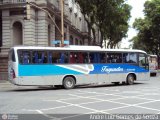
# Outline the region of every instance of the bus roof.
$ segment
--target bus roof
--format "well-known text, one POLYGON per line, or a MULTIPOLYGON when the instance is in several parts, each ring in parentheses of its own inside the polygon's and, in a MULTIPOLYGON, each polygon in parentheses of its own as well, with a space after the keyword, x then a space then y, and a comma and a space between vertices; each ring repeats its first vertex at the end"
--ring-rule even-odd
POLYGON ((146 52, 142 50, 132 49, 105 49, 98 46, 83 46, 71 45, 67 47, 49 47, 35 46, 19 46, 11 47, 16 50, 21 49, 27 50, 31 49, 42 50, 69 50, 84 51, 102 51, 117 52, 138 52, 147 54, 146 52))

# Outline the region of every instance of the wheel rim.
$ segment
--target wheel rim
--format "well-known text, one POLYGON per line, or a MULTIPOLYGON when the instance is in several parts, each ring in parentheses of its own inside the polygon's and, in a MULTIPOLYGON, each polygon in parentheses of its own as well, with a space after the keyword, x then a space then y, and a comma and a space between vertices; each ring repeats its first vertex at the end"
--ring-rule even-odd
POLYGON ((66 82, 66 86, 70 88, 71 87, 73 86, 73 81, 71 80, 67 80, 66 82))
POLYGON ((128 82, 129 84, 133 84, 134 80, 134 78, 131 74, 128 78, 128 82))

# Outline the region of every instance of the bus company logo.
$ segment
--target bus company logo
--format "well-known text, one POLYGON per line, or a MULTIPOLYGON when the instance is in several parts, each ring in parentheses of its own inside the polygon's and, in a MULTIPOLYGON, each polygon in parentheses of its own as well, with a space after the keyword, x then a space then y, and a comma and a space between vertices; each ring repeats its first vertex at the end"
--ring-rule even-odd
POLYGON ((123 71, 123 68, 120 67, 116 68, 108 68, 108 66, 103 66, 101 70, 101 72, 107 72, 105 73, 115 72, 119 72, 123 71))

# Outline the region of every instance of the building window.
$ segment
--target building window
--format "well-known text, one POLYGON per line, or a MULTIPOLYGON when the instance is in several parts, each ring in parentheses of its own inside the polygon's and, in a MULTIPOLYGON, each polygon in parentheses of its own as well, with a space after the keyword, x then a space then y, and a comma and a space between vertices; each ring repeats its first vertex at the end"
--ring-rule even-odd
POLYGON ((74 44, 72 34, 70 37, 70 45, 73 45, 74 44))
POLYGON ((76 37, 75 41, 75 45, 78 45, 78 39, 76 37))
POLYGON ((16 21, 13 25, 13 45, 22 45, 23 41, 23 31, 21 22, 16 21))

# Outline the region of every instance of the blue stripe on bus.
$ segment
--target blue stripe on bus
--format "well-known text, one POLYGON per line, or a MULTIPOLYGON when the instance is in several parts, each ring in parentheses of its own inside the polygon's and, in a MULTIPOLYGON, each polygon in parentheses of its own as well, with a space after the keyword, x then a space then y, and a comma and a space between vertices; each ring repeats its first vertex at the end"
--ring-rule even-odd
POLYGON ((104 74, 108 73, 106 74, 119 73, 126 73, 133 72, 137 73, 144 72, 149 72, 149 70, 147 70, 142 67, 136 66, 137 65, 123 64, 94 64, 94 70, 89 73, 90 74, 98 74, 96 73, 100 74, 104 74))
MULTIPOLYGON (((20 63, 18 67, 19 71, 19 76, 40 76, 57 75, 61 75, 70 74, 77 75, 86 74, 82 72, 81 73, 79 69, 75 70, 74 68, 74 71, 72 66, 71 68, 71 65, 65 65, 65 63, 63 68, 63 65, 59 66, 53 65, 49 64, 51 65, 45 64, 47 65, 21 65, 20 63), (66 68, 65 68, 66 66, 68 67, 66 68)), ((125 64, 93 64, 94 69, 89 71, 87 74, 105 74, 120 73, 124 73, 133 72, 137 73, 144 72, 149 72, 149 71, 141 67, 133 65, 125 64)), ((80 64, 78 65, 82 67, 80 64)))
POLYGON ((43 76, 52 75, 56 75, 71 74, 80 74, 82 73, 78 72, 64 68, 54 65, 20 65, 18 66, 19 72, 19 76, 43 76))

